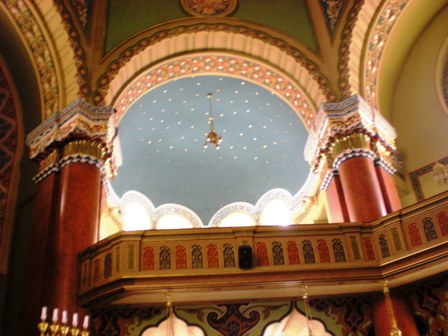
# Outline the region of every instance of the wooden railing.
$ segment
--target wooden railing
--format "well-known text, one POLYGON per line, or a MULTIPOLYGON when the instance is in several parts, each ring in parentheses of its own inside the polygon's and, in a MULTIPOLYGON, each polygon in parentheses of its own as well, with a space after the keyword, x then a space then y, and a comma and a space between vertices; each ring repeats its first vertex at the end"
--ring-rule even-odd
MULTIPOLYGON (((379 281, 387 277, 393 285, 404 284, 448 269, 448 192, 369 223, 355 223, 292 225, 285 227, 267 226, 228 228, 212 228, 123 232, 107 238, 86 250, 80 255, 79 262, 81 272, 79 291, 81 302, 88 305, 98 301, 134 303, 134 294, 143 295, 168 290, 207 292, 225 289, 227 293, 244 288, 247 293, 260 288, 270 288, 271 294, 276 296, 289 295, 283 290, 292 284, 305 282, 313 285, 317 294, 336 294, 344 292, 368 291, 377 289, 379 281)), ((264 296, 269 297, 269 292, 264 291, 264 296)))

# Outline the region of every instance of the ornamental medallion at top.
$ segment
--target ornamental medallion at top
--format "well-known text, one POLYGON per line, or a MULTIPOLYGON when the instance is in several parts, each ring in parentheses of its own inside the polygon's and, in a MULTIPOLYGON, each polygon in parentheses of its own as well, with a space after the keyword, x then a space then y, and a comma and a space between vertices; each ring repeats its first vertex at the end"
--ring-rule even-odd
POLYGON ((127 87, 125 88, 117 99, 114 105, 117 111, 117 120, 120 120, 124 114, 132 104, 148 91, 167 82, 178 78, 204 74, 210 74, 228 76, 232 76, 249 80, 276 93, 280 97, 282 97, 296 112, 301 119, 306 129, 310 129, 314 122, 316 114, 312 104, 297 84, 287 77, 261 64, 245 59, 231 56, 211 55, 196 55, 174 60, 163 64, 151 69, 143 74, 127 87))
POLYGON ((378 108, 376 93, 377 89, 377 79, 378 69, 386 41, 395 23, 409 1, 410 0, 390 0, 384 5, 372 30, 365 57, 366 62, 364 66, 364 72, 365 90, 364 95, 369 105, 375 108, 378 108))
POLYGON ((235 9, 237 5, 237 0, 181 0, 180 3, 183 9, 188 13, 193 16, 197 16, 201 17, 208 16, 226 16, 232 13, 235 9))

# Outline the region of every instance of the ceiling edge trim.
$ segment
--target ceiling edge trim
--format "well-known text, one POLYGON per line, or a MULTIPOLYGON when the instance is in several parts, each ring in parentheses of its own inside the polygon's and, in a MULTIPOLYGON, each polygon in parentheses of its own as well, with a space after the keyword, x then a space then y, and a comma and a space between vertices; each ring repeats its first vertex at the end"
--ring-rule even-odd
POLYGON ((277 37, 272 36, 265 32, 246 27, 220 23, 198 23, 191 25, 180 25, 166 29, 157 31, 150 36, 139 35, 139 40, 133 39, 129 42, 135 43, 124 50, 118 55, 114 54, 115 58, 109 61, 103 74, 99 76, 94 94, 94 100, 96 104, 106 104, 111 102, 111 86, 116 86, 118 81, 120 86, 124 83, 143 67, 148 64, 155 64, 161 61, 186 52, 193 52, 203 50, 224 50, 230 52, 239 53, 259 59, 268 64, 274 64, 283 69, 304 86, 310 94, 317 106, 327 101, 335 100, 335 94, 330 88, 329 81, 319 70, 318 66, 305 56, 303 52, 277 37), (147 58, 145 63, 137 65, 131 62, 137 56, 147 58))
MULTIPOLYGON (((314 122, 317 112, 315 104, 303 88, 288 76, 273 68, 260 62, 252 60, 246 57, 227 53, 203 52, 178 57, 159 64, 146 70, 129 83, 124 83, 122 87, 111 86, 110 93, 107 97, 107 101, 117 109, 116 117, 119 121, 134 102, 147 92, 168 82, 181 78, 196 76, 213 75, 238 78, 249 81, 274 93, 288 104, 296 113, 301 120, 305 128, 309 131, 314 122)), ((134 62, 139 63, 144 62, 137 56, 134 62)))

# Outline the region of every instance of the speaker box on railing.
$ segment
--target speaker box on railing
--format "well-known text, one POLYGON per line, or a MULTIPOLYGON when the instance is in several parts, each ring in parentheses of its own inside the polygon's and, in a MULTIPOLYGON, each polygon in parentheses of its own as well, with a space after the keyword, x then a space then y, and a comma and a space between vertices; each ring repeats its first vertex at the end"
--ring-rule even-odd
POLYGON ((253 264, 252 247, 248 245, 243 245, 239 246, 238 251, 239 268, 244 269, 249 269, 253 267, 253 264))

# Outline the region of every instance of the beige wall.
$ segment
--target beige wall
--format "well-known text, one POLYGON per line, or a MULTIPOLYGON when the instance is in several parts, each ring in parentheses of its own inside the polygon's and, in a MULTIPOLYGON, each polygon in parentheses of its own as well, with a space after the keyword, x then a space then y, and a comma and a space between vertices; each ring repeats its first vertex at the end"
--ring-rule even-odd
MULTIPOLYGON (((444 111, 445 107, 437 94, 436 86, 441 86, 440 75, 442 68, 440 64, 447 61, 444 44, 448 38, 448 7, 437 14, 423 31, 411 49, 405 61, 397 81, 396 88, 392 98, 390 120, 398 132, 398 147, 404 161, 406 173, 417 170, 442 158, 448 156, 448 116, 444 111)), ((448 188, 448 185, 442 186, 437 185, 432 178, 432 174, 423 175, 420 181, 426 198, 448 188)), ((415 202, 412 189, 408 180, 408 190, 410 194, 403 200, 404 205, 415 202)))

